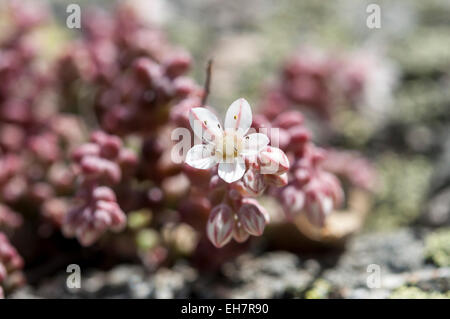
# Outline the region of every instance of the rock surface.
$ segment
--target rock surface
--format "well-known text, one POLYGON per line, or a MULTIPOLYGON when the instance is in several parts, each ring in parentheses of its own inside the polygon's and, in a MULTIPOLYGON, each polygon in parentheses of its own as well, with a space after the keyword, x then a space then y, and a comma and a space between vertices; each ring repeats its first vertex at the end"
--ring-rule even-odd
POLYGON ((267 252, 259 256, 244 254, 232 262, 224 264, 219 274, 203 274, 186 264, 178 263, 172 269, 164 268, 153 274, 147 274, 142 266, 132 265, 124 265, 118 266, 107 272, 97 271, 88 271, 82 275, 81 289, 70 289, 65 285, 68 274, 62 273, 40 284, 37 288, 25 287, 12 294, 9 298, 382 298, 410 296, 449 297, 448 292, 450 288, 450 267, 439 267, 429 262, 424 241, 429 231, 425 230, 403 229, 381 235, 379 233, 358 235, 349 242, 347 249, 340 255, 336 252, 310 258, 306 258, 284 251, 267 252))

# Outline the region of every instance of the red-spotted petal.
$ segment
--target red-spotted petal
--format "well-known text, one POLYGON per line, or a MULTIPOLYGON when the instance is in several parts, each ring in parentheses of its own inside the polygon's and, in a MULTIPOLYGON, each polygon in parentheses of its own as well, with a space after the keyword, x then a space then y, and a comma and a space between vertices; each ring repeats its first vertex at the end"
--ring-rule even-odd
POLYGON ((202 141, 212 141, 223 135, 223 131, 222 127, 216 116, 212 112, 207 109, 202 107, 198 107, 190 110, 189 118, 190 124, 196 136, 202 139, 202 141))

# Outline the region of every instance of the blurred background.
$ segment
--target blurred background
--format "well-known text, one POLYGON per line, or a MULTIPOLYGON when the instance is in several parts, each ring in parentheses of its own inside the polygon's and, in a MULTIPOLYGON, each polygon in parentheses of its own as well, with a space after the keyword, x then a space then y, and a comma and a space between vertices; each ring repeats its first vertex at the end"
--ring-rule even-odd
MULTIPOLYGON (((92 81, 68 87, 73 78, 69 64, 65 64, 68 47, 82 38, 85 31, 102 33, 109 25, 100 18, 88 18, 89 9, 96 6, 112 16, 118 5, 129 5, 143 24, 155 30, 173 47, 190 53, 192 60, 188 73, 200 88, 205 81, 207 61, 213 60, 208 104, 223 114, 231 102, 245 96, 255 112, 267 114, 279 112, 280 108, 271 106, 275 95, 282 94, 289 102, 285 108, 301 111, 314 142, 330 152, 323 165, 342 178, 346 199, 343 208, 330 216, 327 230, 313 230, 301 220, 286 224, 280 204, 268 195, 260 200, 273 218, 262 239, 224 249, 222 256, 215 256, 209 247, 198 253, 201 240, 194 224, 187 222, 181 226, 154 226, 156 210, 166 210, 169 205, 152 207, 152 214, 127 207, 129 229, 105 243, 82 249, 75 240, 68 240, 50 230, 58 227, 26 222, 21 230, 5 231, 25 261, 23 278, 5 289, 7 297, 26 298, 40 297, 137 298, 234 297, 261 298, 450 298, 450 1, 384 1, 210 0, 185 0, 75 1, 26 1, 15 9, 25 11, 32 6, 45 9, 46 22, 37 26, 27 35, 33 41, 36 69, 58 75, 49 81, 54 88, 47 101, 85 121, 73 129, 83 142, 96 114, 93 110, 92 81), (65 268, 71 262, 82 266, 82 288, 70 290, 65 285, 65 268), (82 29, 70 29, 66 26, 67 4, 80 4, 82 29), (368 4, 377 4, 380 9, 380 28, 368 28, 368 4), (368 277, 379 271, 382 285, 368 287, 368 277), (130 237, 130 230, 138 229, 136 237, 130 237), (38 242, 30 232, 40 233, 38 242), (205 258, 215 259, 213 268, 205 258)), ((23 34, 12 31, 21 18, 12 18, 5 0, 0 0, 0 72, 9 63, 5 52, 14 45, 8 37, 18 38, 23 34)), ((1 209, 12 209, 20 215, 30 215, 28 206, 11 204, 3 194, 1 209)), ((17 87, 5 87, 1 96, 20 96, 27 86, 16 80, 17 87)), ((178 178, 160 187, 178 201, 176 185, 184 182, 178 178)), ((137 150, 136 136, 127 136, 123 144, 137 150)), ((15 134, 6 134, 0 144, 7 144, 15 134)), ((11 110, 16 105, 3 103, 3 109, 11 110)), ((109 51, 103 47, 99 56, 106 57, 109 51)), ((24 170, 32 171, 32 160, 24 170)), ((157 49, 162 57, 167 51, 157 49)), ((0 123, 3 130, 8 120, 0 123)), ((46 193, 41 187, 37 194, 46 193)), ((166 223, 157 219, 156 225, 166 223)))

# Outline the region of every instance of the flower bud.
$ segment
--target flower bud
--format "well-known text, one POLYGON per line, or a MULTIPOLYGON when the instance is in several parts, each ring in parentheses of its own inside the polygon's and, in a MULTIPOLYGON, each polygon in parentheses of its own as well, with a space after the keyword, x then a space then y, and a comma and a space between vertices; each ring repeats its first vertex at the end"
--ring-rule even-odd
POLYGON ((264 176, 264 179, 265 183, 278 187, 286 186, 288 183, 288 174, 286 173, 284 173, 279 175, 275 174, 268 174, 262 175, 260 176, 264 176))
POLYGON ((311 138, 311 134, 307 128, 301 126, 297 126, 289 129, 288 132, 291 138, 292 147, 294 151, 303 149, 305 143, 307 143, 311 138))
POLYGON ((282 204, 287 217, 290 221, 294 215, 296 215, 300 213, 304 207, 305 201, 305 197, 304 192, 292 185, 286 187, 281 191, 280 195, 282 204))
POLYGON ((93 156, 98 157, 100 154, 100 149, 99 145, 92 143, 86 143, 76 148, 72 155, 72 157, 75 161, 80 162, 83 157, 88 156, 93 156))
POLYGON ((242 243, 246 241, 249 237, 250 236, 248 232, 245 230, 244 229, 241 223, 242 222, 236 222, 233 231, 233 237, 238 243, 242 243))
POLYGON ((309 221, 314 225, 318 227, 323 227, 325 224, 325 220, 328 215, 332 212, 333 208, 333 198, 323 193, 316 189, 311 189, 306 191, 305 198, 305 202, 306 214, 309 221))
POLYGON ((143 57, 141 58, 140 58, 135 61, 133 66, 136 73, 137 77, 147 85, 151 85, 153 84, 155 80, 160 78, 162 74, 161 67, 150 59, 148 58, 143 57))
POLYGON ((173 85, 174 85, 175 92, 176 96, 183 98, 187 97, 188 95, 197 89, 197 86, 195 82, 191 78, 187 77, 177 77, 174 81, 173 85))
POLYGON ((260 207, 251 202, 247 202, 242 205, 238 212, 239 219, 241 223, 244 230, 250 234, 254 236, 260 236, 263 234, 266 223, 266 218, 264 214, 261 210, 260 207))
POLYGON ((300 112, 296 111, 288 111, 282 113, 276 117, 273 123, 273 126, 286 129, 292 127, 296 127, 303 124, 304 119, 302 114, 300 112))
POLYGON ((334 175, 327 172, 322 172, 321 177, 321 179, 325 186, 327 190, 326 191, 332 198, 333 199, 334 207, 338 207, 341 206, 344 200, 344 193, 340 183, 337 177, 334 175))
POLYGON ((260 152, 258 156, 258 161, 260 165, 260 170, 261 174, 283 174, 289 170, 289 160, 286 155, 281 149, 269 146, 268 146, 260 152))
POLYGON ((220 204, 212 209, 209 219, 207 223, 207 235, 208 237, 215 247, 220 248, 227 244, 231 240, 234 224, 235 222, 233 213, 231 209, 228 205, 224 204, 220 204))
POLYGON ((252 195, 256 196, 262 193, 266 187, 264 180, 263 175, 258 172, 255 169, 249 168, 243 177, 243 184, 252 195))
POLYGON ((189 54, 185 52, 180 52, 170 57, 164 63, 166 72, 165 70, 166 75, 170 77, 170 78, 174 78, 183 74, 188 71, 189 68, 191 64, 191 58, 189 54))

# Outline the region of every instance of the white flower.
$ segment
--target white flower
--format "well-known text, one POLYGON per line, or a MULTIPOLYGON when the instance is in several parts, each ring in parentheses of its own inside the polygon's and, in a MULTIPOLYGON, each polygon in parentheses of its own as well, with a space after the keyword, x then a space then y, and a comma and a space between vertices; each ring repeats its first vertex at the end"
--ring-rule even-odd
POLYGON ((202 139, 204 144, 198 144, 193 146, 188 152, 185 161, 190 166, 200 169, 210 169, 218 163, 218 175, 226 182, 231 183, 241 179, 244 174, 246 169, 245 162, 245 157, 255 155, 269 143, 269 139, 266 135, 259 133, 255 133, 246 135, 252 123, 252 114, 250 106, 246 100, 241 98, 231 104, 226 113, 224 129, 215 115, 207 109, 201 107, 192 109, 190 113, 190 124, 196 136, 202 139))

